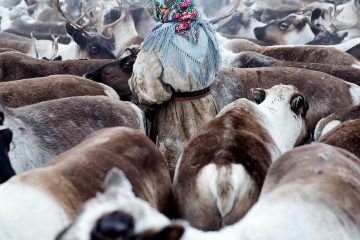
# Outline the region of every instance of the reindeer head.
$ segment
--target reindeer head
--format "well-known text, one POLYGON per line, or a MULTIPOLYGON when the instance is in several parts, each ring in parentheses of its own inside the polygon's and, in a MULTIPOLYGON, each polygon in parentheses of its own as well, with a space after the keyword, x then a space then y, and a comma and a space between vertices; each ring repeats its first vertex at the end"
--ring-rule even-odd
POLYGON ((151 207, 148 203, 134 195, 131 184, 123 172, 118 169, 113 169, 106 175, 105 184, 106 189, 104 193, 99 194, 94 198, 85 203, 80 213, 73 223, 66 229, 58 235, 57 240, 84 240, 91 239, 95 240, 106 239, 110 240, 113 239, 134 240, 139 232, 143 232, 154 227, 156 229, 161 228, 171 221, 151 207))
POLYGON ((77 20, 73 20, 65 14, 61 8, 58 0, 53 0, 53 5, 54 9, 58 12, 59 16, 67 22, 66 26, 66 30, 68 34, 72 37, 79 47, 81 57, 105 59, 114 59, 116 58, 112 51, 116 50, 115 49, 115 37, 113 32, 111 32, 112 27, 113 27, 120 22, 126 17, 127 11, 123 6, 122 3, 118 2, 119 7, 121 14, 117 20, 107 24, 102 24, 103 15, 102 8, 99 14, 95 5, 89 8, 85 7, 81 16, 77 20))
POLYGON ((281 137, 274 137, 275 142, 277 142, 278 146, 283 146, 281 150, 290 150, 295 145, 304 142, 308 136, 308 128, 306 122, 306 116, 309 109, 309 105, 305 98, 294 86, 288 85, 277 85, 267 90, 259 88, 251 90, 255 101, 261 110, 267 117, 268 121, 264 123, 270 131, 279 132, 273 136, 277 135, 281 137))
POLYGON ((132 95, 131 91, 129 87, 128 82, 132 74, 133 70, 133 66, 136 60, 138 54, 140 50, 140 46, 131 46, 125 49, 125 53, 118 59, 110 63, 105 65, 98 69, 93 72, 85 74, 84 77, 92 80, 98 82, 105 84, 111 87, 116 90, 122 100, 130 100, 132 95))
POLYGON ((311 29, 309 24, 311 20, 309 16, 296 14, 291 14, 285 18, 277 20, 270 21, 266 26, 262 27, 255 28, 254 32, 257 39, 268 42, 272 44, 282 45, 285 44, 304 44, 312 40, 315 36, 311 29))

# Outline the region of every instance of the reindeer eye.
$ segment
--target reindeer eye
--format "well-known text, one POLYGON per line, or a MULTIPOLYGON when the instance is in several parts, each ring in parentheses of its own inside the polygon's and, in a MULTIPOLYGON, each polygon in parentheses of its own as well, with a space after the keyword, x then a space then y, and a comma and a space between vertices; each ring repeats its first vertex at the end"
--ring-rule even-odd
POLYGON ((284 22, 280 24, 280 29, 285 30, 287 30, 289 26, 287 23, 284 22))
POLYGON ((90 49, 91 54, 96 54, 98 52, 98 48, 96 46, 92 46, 90 49))

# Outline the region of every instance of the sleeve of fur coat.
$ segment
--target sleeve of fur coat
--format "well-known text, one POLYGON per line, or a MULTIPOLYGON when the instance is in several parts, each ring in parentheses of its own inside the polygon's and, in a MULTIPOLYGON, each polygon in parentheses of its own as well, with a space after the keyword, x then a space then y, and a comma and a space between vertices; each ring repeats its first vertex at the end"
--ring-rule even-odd
POLYGON ((140 103, 147 106, 155 105, 155 104, 159 105, 171 99, 172 94, 170 86, 162 82, 162 78, 164 70, 161 62, 156 54, 152 52, 141 51, 138 55, 135 63, 133 69, 133 74, 129 82, 130 87, 133 93, 140 103))

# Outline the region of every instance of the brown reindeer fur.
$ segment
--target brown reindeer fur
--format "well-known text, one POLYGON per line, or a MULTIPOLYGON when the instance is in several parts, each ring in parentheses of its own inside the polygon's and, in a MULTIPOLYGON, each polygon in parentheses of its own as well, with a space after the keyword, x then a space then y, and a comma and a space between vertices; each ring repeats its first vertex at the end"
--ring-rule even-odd
POLYGON ((211 91, 217 104, 220 109, 239 98, 245 98, 252 99, 250 88, 270 88, 275 85, 281 84, 290 85, 294 85, 299 91, 303 93, 310 106, 307 118, 310 129, 314 129, 318 121, 324 117, 338 110, 352 106, 353 102, 349 89, 349 85, 342 80, 324 73, 304 69, 284 67, 273 67, 269 68, 237 69, 224 68, 218 75, 214 83, 211 87, 211 91))
POLYGON ((227 225, 237 222, 250 208, 256 201, 258 197, 268 169, 271 163, 271 154, 269 151, 269 145, 275 145, 272 138, 263 127, 259 124, 257 119, 263 117, 251 115, 258 113, 253 108, 249 106, 248 112, 234 108, 213 120, 200 129, 195 137, 185 145, 174 186, 174 196, 178 205, 180 206, 180 215, 188 221, 195 227, 205 230, 215 230, 227 225), (212 203, 209 207, 206 203, 199 203, 197 188, 197 179, 202 169, 207 165, 214 162, 218 168, 222 166, 229 166, 232 164, 241 164, 251 176, 256 184, 249 196, 248 201, 235 201, 233 209, 229 214, 222 218, 217 208, 212 203))
POLYGON ((246 40, 236 39, 237 40, 232 40, 224 45, 224 47, 236 53, 247 51, 253 51, 276 59, 281 60, 293 62, 321 63, 325 64, 346 65, 350 66, 358 62, 358 60, 349 54, 341 51, 334 48, 315 46, 289 46, 267 47, 261 46, 246 40))
POLYGON ((115 167, 122 169, 132 185, 134 193, 139 197, 149 202, 150 205, 162 212, 166 212, 170 197, 171 183, 169 173, 166 162, 159 151, 153 143, 143 134, 138 131, 121 127, 104 129, 96 132, 87 137, 83 142, 58 156, 50 166, 23 174, 18 177, 22 183, 43 188, 57 199, 57 200, 64 208, 71 219, 75 218, 81 207, 84 202, 95 196, 97 192, 102 191, 104 179, 108 171, 115 167))
POLYGON ((349 66, 331 64, 311 63, 282 61, 260 54, 253 52, 243 52, 239 58, 239 61, 234 64, 233 67, 245 68, 268 67, 274 67, 278 66, 285 67, 294 67, 307 69, 326 73, 333 76, 355 84, 360 85, 360 69, 349 66))
POLYGON ((5 52, 0 54, 0 82, 10 81, 29 78, 42 77, 58 74, 66 74, 73 75, 82 76, 86 73, 91 72, 99 68, 104 65, 113 61, 114 60, 102 60, 98 59, 88 60, 75 60, 57 61, 53 61, 41 60, 30 57, 18 52, 5 52))
POLYGON ((4 104, 8 107, 15 108, 27 105, 29 105, 45 101, 68 97, 82 96, 91 95, 89 96, 105 95, 109 95, 104 91, 108 90, 106 86, 97 83, 83 78, 71 75, 53 75, 48 77, 28 79, 6 82, 0 82, 0 96, 2 97, 4 104))
POLYGON ((360 158, 360 118, 359 118, 355 120, 350 120, 346 121, 332 130, 321 138, 320 142, 342 148, 352 153, 358 157, 360 158))

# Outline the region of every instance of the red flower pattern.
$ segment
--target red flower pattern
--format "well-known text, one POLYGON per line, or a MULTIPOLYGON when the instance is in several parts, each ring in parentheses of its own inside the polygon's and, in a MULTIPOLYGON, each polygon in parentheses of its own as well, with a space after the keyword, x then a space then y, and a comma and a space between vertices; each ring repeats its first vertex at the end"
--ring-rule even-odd
POLYGON ((199 13, 196 8, 193 0, 165 0, 163 4, 159 4, 156 0, 152 0, 155 2, 151 5, 157 13, 160 20, 164 23, 173 21, 178 22, 176 27, 176 31, 181 31, 190 29, 190 22, 197 19, 199 17, 199 13))

